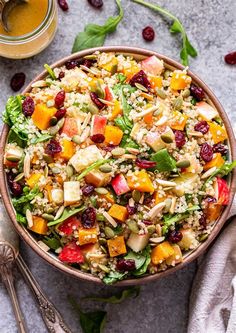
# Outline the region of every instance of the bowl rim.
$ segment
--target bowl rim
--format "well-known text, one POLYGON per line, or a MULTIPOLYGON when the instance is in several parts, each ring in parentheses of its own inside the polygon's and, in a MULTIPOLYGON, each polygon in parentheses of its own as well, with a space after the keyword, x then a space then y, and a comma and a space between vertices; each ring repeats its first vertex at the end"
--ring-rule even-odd
MULTIPOLYGON (((7 125, 4 124, 0 140, 0 151, 1 155, 0 170, 0 190, 5 207, 17 232, 26 243, 42 258, 48 263, 59 270, 72 276, 86 281, 104 285, 101 279, 89 273, 85 273, 76 268, 72 267, 61 262, 51 254, 43 250, 27 229, 22 227, 16 220, 15 214, 11 202, 6 182, 3 161, 4 150, 9 129, 7 125)), ((230 193, 229 204, 223 211, 207 240, 191 253, 187 255, 183 262, 175 266, 164 271, 138 278, 131 278, 115 283, 114 286, 124 286, 144 284, 164 277, 184 267, 194 260, 206 250, 218 234, 223 226, 228 216, 232 203, 236 187, 236 169, 231 173, 230 182, 230 193)), ((62 66, 66 61, 78 59, 97 51, 104 52, 113 52, 123 54, 130 54, 135 56, 146 57, 154 55, 163 60, 166 65, 172 68, 183 70, 186 67, 168 57, 151 50, 136 47, 118 46, 107 46, 89 49, 78 52, 63 58, 53 63, 51 66, 53 68, 62 66)), ((219 101, 209 87, 192 71, 188 70, 188 74, 192 77, 194 83, 203 88, 209 100, 219 112, 226 128, 228 135, 228 144, 230 148, 230 156, 233 161, 236 157, 236 147, 234 133, 227 115, 219 101)), ((44 70, 31 81, 27 87, 23 90, 22 95, 31 90, 31 85, 36 81, 43 79, 48 73, 44 70)))

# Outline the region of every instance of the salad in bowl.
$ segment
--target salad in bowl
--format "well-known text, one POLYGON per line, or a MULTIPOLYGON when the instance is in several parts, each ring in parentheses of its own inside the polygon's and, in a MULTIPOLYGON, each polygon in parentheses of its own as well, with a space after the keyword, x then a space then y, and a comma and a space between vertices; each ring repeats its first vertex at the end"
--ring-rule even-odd
POLYGON ((229 187, 226 176, 231 172, 236 163, 229 160, 228 134, 219 113, 201 87, 193 83, 187 70, 171 69, 155 55, 139 60, 127 54, 97 51, 80 59, 72 59, 53 69, 46 65, 48 76, 33 83, 29 92, 9 98, 4 115, 4 122, 10 127, 4 154, 4 168, 12 202, 18 223, 31 232, 42 249, 56 254, 58 260, 83 272, 92 274, 108 284, 131 277, 136 278, 164 271, 184 261, 186 257, 208 238, 224 208, 229 202, 229 187))

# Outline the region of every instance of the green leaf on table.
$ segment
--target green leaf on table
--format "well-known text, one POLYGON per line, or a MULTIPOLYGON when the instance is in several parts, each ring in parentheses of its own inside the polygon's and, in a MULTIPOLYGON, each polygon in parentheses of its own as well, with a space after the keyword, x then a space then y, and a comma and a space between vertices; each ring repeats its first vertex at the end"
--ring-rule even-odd
POLYGON ((122 9, 120 0, 116 0, 117 5, 119 10, 119 14, 117 16, 108 18, 104 25, 90 24, 86 25, 83 32, 81 32, 76 36, 72 50, 72 53, 82 50, 95 47, 101 46, 104 44, 107 34, 112 33, 115 31, 120 21, 122 20, 123 16, 123 9, 122 9))
POLYGON ((70 217, 80 212, 85 208, 84 206, 80 206, 80 207, 72 209, 66 208, 64 210, 60 218, 56 220, 52 221, 47 224, 48 226, 52 226, 60 223, 64 221, 70 217))
POLYGON ((76 312, 78 313, 81 327, 83 331, 83 333, 102 333, 103 331, 106 320, 107 313, 108 312, 99 310, 90 312, 83 312, 78 304, 74 299, 73 297, 69 296, 69 301, 76 312))
POLYGON ((101 302, 106 303, 117 304, 121 303, 126 299, 131 297, 135 297, 135 298, 139 295, 140 291, 140 287, 136 286, 130 288, 122 290, 121 292, 116 295, 113 295, 109 297, 98 297, 94 296, 84 297, 83 300, 89 300, 101 302))
POLYGON ((187 34, 183 25, 177 17, 173 14, 162 7, 158 6, 160 5, 152 4, 151 3, 141 0, 131 0, 134 2, 154 10, 167 17, 171 19, 173 23, 172 24, 170 28, 170 32, 174 34, 181 34, 182 40, 182 45, 180 53, 180 57, 183 65, 187 66, 189 63, 188 57, 191 56, 191 57, 195 57, 198 55, 197 51, 190 42, 187 36, 187 34))

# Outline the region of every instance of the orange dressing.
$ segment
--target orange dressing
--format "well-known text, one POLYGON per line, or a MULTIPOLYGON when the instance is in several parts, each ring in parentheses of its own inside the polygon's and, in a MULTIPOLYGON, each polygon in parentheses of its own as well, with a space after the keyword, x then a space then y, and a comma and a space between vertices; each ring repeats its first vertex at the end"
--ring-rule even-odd
POLYGON ((28 3, 24 4, 18 5, 14 8, 13 8, 8 17, 8 21, 10 32, 6 32, 0 22, 0 35, 11 36, 15 37, 24 35, 29 33, 35 30, 43 21, 46 15, 48 7, 48 0, 28 0, 28 3))

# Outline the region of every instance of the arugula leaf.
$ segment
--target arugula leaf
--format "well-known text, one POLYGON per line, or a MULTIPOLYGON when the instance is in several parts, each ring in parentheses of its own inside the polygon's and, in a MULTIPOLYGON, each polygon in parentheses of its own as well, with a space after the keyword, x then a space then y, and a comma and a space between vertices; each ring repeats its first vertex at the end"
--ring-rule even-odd
POLYGON ((27 224, 26 217, 25 217, 21 214, 17 212, 16 214, 16 218, 17 222, 20 222, 18 223, 26 225, 27 224))
POLYGON ((117 74, 117 80, 120 81, 118 82, 122 84, 125 83, 125 82, 127 78, 126 76, 120 73, 117 74))
POLYGON ((128 134, 125 134, 125 136, 124 134, 121 142, 120 145, 123 148, 133 148, 138 149, 139 147, 139 145, 133 140, 132 140, 128 134))
POLYGON ((104 44, 107 34, 112 33, 115 31, 119 23, 122 19, 124 14, 122 9, 120 0, 116 0, 117 5, 119 10, 119 12, 118 16, 108 18, 104 25, 90 24, 86 25, 84 29, 84 32, 81 32, 76 36, 72 50, 72 53, 82 50, 95 47, 101 46, 104 44))
POLYGON ((39 187, 36 185, 33 189, 28 192, 24 193, 26 194, 18 198, 13 198, 12 201, 14 207, 16 211, 20 213, 24 211, 26 205, 32 201, 38 194, 39 196, 39 187))
POLYGON ((133 275, 138 276, 145 274, 149 265, 151 261, 151 250, 150 246, 148 246, 141 252, 144 257, 145 255, 145 260, 144 264, 139 268, 135 270, 137 271, 132 272, 133 275))
POLYGON ((128 273, 117 272, 119 271, 111 271, 103 278, 103 282, 108 285, 113 284, 116 282, 121 280, 124 279, 127 274, 128 273))
POLYGON ((61 244, 58 238, 54 237, 49 237, 45 236, 42 240, 47 246, 54 250, 58 249, 61 245, 61 244))
POLYGON ((210 181, 215 177, 218 175, 221 177, 224 177, 228 175, 236 166, 236 160, 230 163, 226 161, 221 167, 216 169, 211 176, 207 179, 203 185, 201 190, 204 190, 206 188, 206 184, 210 181))
POLYGON ((135 265, 136 269, 137 270, 142 267, 146 260, 146 256, 141 253, 136 253, 132 251, 129 251, 125 257, 123 258, 127 259, 131 259, 135 261, 135 265))
POLYGON ((53 137, 49 134, 42 134, 38 136, 37 136, 32 139, 30 143, 33 144, 35 144, 46 141, 52 138, 53 137))
POLYGON ((53 80, 56 80, 57 79, 53 69, 47 64, 45 64, 44 67, 45 69, 53 80))
POLYGON ((176 162, 174 158, 170 155, 166 148, 164 148, 155 153, 151 156, 151 160, 156 162, 157 164, 155 168, 152 168, 156 170, 157 170, 161 172, 167 171, 171 171, 175 169, 176 167, 176 162))
POLYGON ((135 298, 139 295, 140 291, 140 287, 136 286, 129 288, 121 291, 119 294, 108 297, 103 297, 105 298, 93 296, 88 297, 84 297, 83 300, 89 300, 101 302, 106 303, 117 304, 121 303, 126 299, 131 297, 135 297, 135 298))
POLYGON ((48 226, 52 226, 60 223, 72 216, 78 213, 83 210, 84 210, 84 208, 86 207, 82 206, 81 207, 73 209, 71 209, 65 208, 63 212, 63 213, 59 219, 52 221, 47 224, 48 226))
POLYGON ((74 309, 78 312, 81 327, 84 333, 102 333, 106 320, 107 312, 105 311, 97 310, 99 311, 87 312, 83 312, 80 307, 74 299, 73 297, 69 296, 69 301, 74 309))
POLYGON ((111 159, 101 159, 103 160, 99 160, 95 162, 85 169, 77 178, 77 180, 81 180, 83 178, 90 172, 94 169, 97 168, 102 165, 106 163, 112 162, 111 161, 111 159))
POLYGON ((187 34, 184 27, 178 18, 170 12, 163 8, 157 5, 152 4, 142 0, 131 0, 136 3, 137 3, 154 10, 160 13, 165 16, 169 17, 173 22, 170 28, 170 32, 174 34, 180 33, 182 38, 182 48, 180 52, 180 57, 182 61, 182 64, 186 66, 189 64, 188 56, 195 57, 198 55, 197 51, 190 42, 187 36, 187 34))
POLYGON ((16 143, 19 147, 24 148, 25 146, 25 141, 20 138, 11 128, 8 135, 8 143, 16 143))

